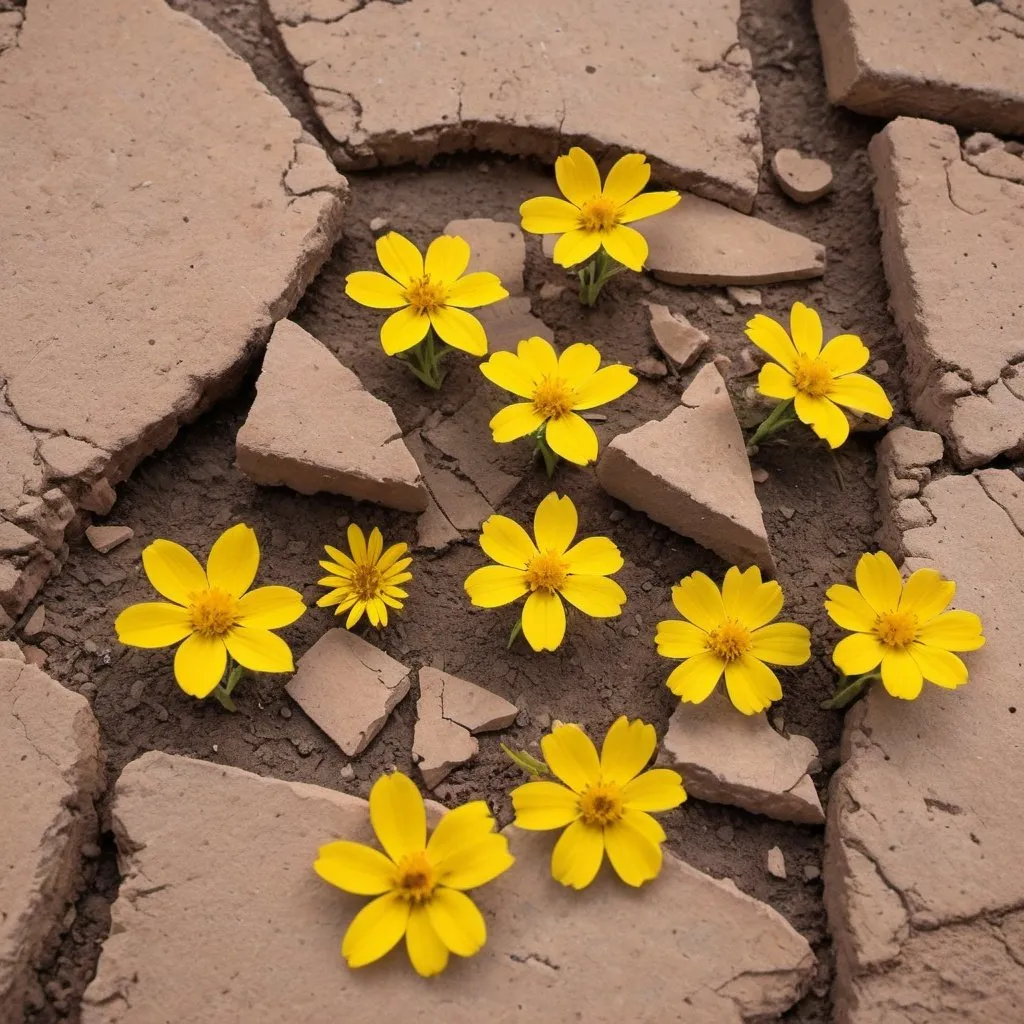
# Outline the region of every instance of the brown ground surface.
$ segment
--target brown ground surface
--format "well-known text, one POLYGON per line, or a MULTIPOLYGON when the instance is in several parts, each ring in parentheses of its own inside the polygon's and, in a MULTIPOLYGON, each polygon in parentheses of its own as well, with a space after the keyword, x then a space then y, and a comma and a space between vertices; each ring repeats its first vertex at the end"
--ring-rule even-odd
MULTIPOLYGON (((415 517, 326 496, 312 498, 256 487, 234 469, 234 438, 254 395, 251 376, 241 394, 181 433, 169 450, 149 459, 123 487, 111 521, 133 527, 135 540, 105 556, 76 541, 65 569, 39 596, 59 631, 45 640, 49 672, 91 699, 100 723, 111 778, 144 750, 160 749, 365 795, 371 778, 392 765, 409 772, 416 694, 405 699, 344 782, 344 757, 283 693, 283 679, 248 680, 241 689, 238 716, 186 698, 175 685, 166 653, 120 649, 113 638, 112 617, 126 604, 152 597, 137 556, 156 537, 174 538, 202 554, 226 525, 242 520, 255 527, 264 551, 259 581, 293 585, 315 600, 318 555, 324 542, 338 543, 343 523, 380 524, 388 540, 415 540, 415 517)), ((712 554, 633 513, 613 523, 616 504, 601 491, 592 472, 561 468, 553 484, 580 507, 582 533, 608 533, 623 550, 627 565, 618 578, 630 596, 622 620, 571 619, 566 642, 555 655, 535 656, 524 645, 505 651, 512 610, 470 614, 461 581, 485 559, 477 548, 463 544, 439 558, 419 557, 404 618, 379 641, 387 652, 413 666, 429 664, 457 673, 518 702, 521 724, 499 737, 519 747, 535 743, 550 717, 577 721, 599 735, 619 713, 643 716, 663 732, 675 700, 662 684, 670 668, 653 650, 654 624, 670 613, 669 586, 696 568, 720 577, 726 566, 712 554)), ((798 207, 781 195, 765 169, 757 213, 829 246, 825 282, 763 288, 765 311, 780 315, 799 297, 821 309, 828 328, 857 332, 889 369, 880 379, 899 404, 900 347, 888 312, 864 147, 877 125, 828 106, 809 6, 800 0, 745 0, 740 35, 754 55, 766 156, 783 146, 802 148, 829 160, 836 174, 835 193, 810 207, 798 207)), ((353 199, 343 240, 293 317, 337 353, 373 393, 390 402, 404 430, 419 425, 433 409, 452 411, 483 383, 469 358, 459 358, 440 397, 421 389, 398 362, 384 358, 377 339, 380 316, 345 299, 345 273, 374 265, 369 220, 379 215, 422 244, 454 218, 484 216, 513 221, 523 197, 552 192, 550 172, 529 163, 480 154, 419 169, 351 175, 353 199)), ((816 659, 806 669, 787 672, 781 712, 787 729, 810 736, 819 746, 825 770, 815 778, 823 795, 835 761, 841 718, 818 707, 834 683, 827 654, 835 637, 821 606, 827 585, 851 574, 858 553, 872 545, 875 519, 873 437, 857 434, 833 461, 825 448, 805 443, 765 450, 756 459, 771 475, 758 489, 791 616, 814 630, 816 659)), ((692 864, 775 906, 812 943, 822 962, 819 984, 786 1018, 810 1024, 829 1021, 830 949, 819 882, 804 882, 802 867, 821 864, 822 832, 692 800, 666 819, 672 849, 692 864), (766 851, 781 845, 791 877, 780 882, 765 872, 766 851)), ((611 284, 595 312, 583 312, 571 287, 558 300, 534 301, 534 309, 554 330, 558 344, 593 339, 608 357, 632 363, 652 352, 644 298, 682 312, 711 335, 715 351, 736 356, 745 347, 743 311, 728 316, 712 302, 719 289, 678 289, 626 274, 611 284)), ((77 1020, 76 999, 92 976, 118 881, 111 841, 98 854, 73 926, 41 975, 46 1000, 27 1018, 34 1024, 77 1020)), ((317 127, 289 69, 262 35, 256 1, 175 0, 224 38, 311 131, 317 127)), ((452 774, 437 795, 449 804, 483 794, 508 821, 507 792, 520 778, 499 752, 497 736, 482 736, 479 759, 452 774)), ((603 441, 673 407, 688 376, 641 383, 599 429, 603 441)), ((550 486, 544 475, 530 472, 500 511, 525 522, 550 486)), ((334 623, 327 611, 313 609, 286 634, 298 656, 334 623)), ((528 246, 527 290, 534 297, 543 282, 564 282, 563 272, 543 259, 535 238, 528 246)), ((754 377, 730 381, 738 400, 754 377)))

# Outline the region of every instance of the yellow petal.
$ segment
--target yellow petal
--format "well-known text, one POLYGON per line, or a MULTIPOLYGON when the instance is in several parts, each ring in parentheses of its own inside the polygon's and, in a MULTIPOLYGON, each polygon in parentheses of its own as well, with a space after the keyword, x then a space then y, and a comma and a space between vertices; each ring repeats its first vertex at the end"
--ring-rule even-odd
POLYGON ((661 869, 662 859, 661 846, 633 828, 623 819, 605 829, 604 842, 611 865, 620 879, 628 885, 637 887, 655 878, 661 869))
POLYGON ((875 636, 865 633, 855 633, 840 640, 833 651, 833 662, 846 676, 855 676, 874 670, 880 663, 885 653, 886 649, 875 636))
POLYGON ((531 559, 538 554, 537 548, 523 527, 510 518, 496 514, 488 517, 482 524, 480 543, 482 550, 495 562, 513 568, 524 570, 531 559))
POLYGON ((624 225, 620 225, 603 234, 601 241, 604 249, 610 257, 635 272, 641 272, 648 257, 649 249, 646 238, 636 229, 624 225))
POLYGON ((561 828, 576 820, 580 813, 578 795, 565 786, 551 781, 536 781, 523 784, 510 793, 515 814, 515 826, 524 830, 541 831, 561 828))
POLYGON ((962 660, 953 653, 937 648, 915 643, 908 649, 911 656, 921 671, 925 680, 944 688, 953 689, 968 682, 968 671, 962 660))
POLYGON ((918 627, 917 639, 927 645, 950 651, 970 651, 978 649, 984 645, 985 639, 982 633, 982 624, 980 618, 972 612, 960 610, 954 610, 939 615, 918 627))
POLYGON ((757 385, 757 391, 764 396, 783 400, 795 397, 797 391, 793 376, 783 367, 776 363, 769 362, 763 365, 759 373, 757 385))
POLYGON ((231 657, 242 666, 255 672, 278 673, 294 672, 294 663, 290 649, 285 641, 267 629, 251 628, 237 624, 224 638, 224 642, 231 657))
POLYGON ((298 620, 306 610, 301 594, 292 588, 280 586, 266 586, 248 592, 239 600, 236 609, 239 625, 262 629, 275 629, 287 626, 298 620))
POLYGON ((919 624, 929 621, 945 610, 955 596, 956 584, 944 578, 940 572, 930 568, 921 568, 912 573, 905 583, 899 604, 899 610, 913 613, 917 618, 919 624))
POLYGON ((857 589, 843 584, 834 584, 827 590, 825 604, 826 611, 835 623, 845 629, 867 633, 873 630, 878 616, 857 589))
POLYGON ((566 268, 575 266, 589 260, 601 246, 602 238, 601 234, 597 232, 585 231, 581 229, 573 229, 562 234, 555 245, 552 257, 554 262, 558 265, 566 268))
POLYGON ((598 168, 593 158, 580 147, 572 147, 567 155, 559 156, 555 162, 555 176, 560 190, 567 199, 578 207, 601 193, 601 182, 598 168))
POLYGON ((559 456, 574 464, 584 466, 596 461, 598 453, 598 439, 593 427, 575 413, 571 412, 556 419, 548 420, 545 435, 548 446, 559 456))
POLYGON ((534 533, 538 549, 542 551, 553 551, 562 554, 569 548, 578 528, 578 518, 576 508, 568 496, 559 498, 556 492, 550 492, 539 504, 536 510, 534 520, 534 533))
POLYGON ((367 611, 367 602, 364 600, 356 600, 351 606, 345 625, 345 629, 352 629, 360 620, 367 611))
MULTIPOLYGON (((488 806, 484 800, 471 801, 445 813, 431 835, 426 848, 428 857, 439 874, 447 871, 447 862, 450 857, 459 855, 463 849, 476 845, 492 832, 495 822, 488 806)), ((446 879, 442 884, 450 884, 446 879)))
POLYGON ((509 851, 507 837, 490 832, 471 845, 463 847, 453 853, 440 865, 435 865, 440 880, 448 887, 460 890, 474 889, 492 880, 509 869, 514 862, 514 858, 509 851))
POLYGON ((536 234, 559 234, 576 229, 580 224, 579 211, 574 205, 559 198, 545 196, 528 199, 520 205, 521 226, 524 231, 536 234))
POLYGON ((393 309, 408 305, 408 300, 405 290, 399 283, 390 277, 375 271, 356 271, 346 276, 345 283, 345 294, 354 301, 366 307, 382 309, 393 309))
POLYGON ((623 714, 610 727, 603 742, 600 755, 601 778, 624 786, 638 775, 647 765, 654 753, 657 745, 657 737, 653 726, 638 719, 631 721, 623 714))
POLYGON ((881 386, 873 379, 862 374, 850 373, 833 380, 828 392, 828 398, 839 405, 888 420, 893 414, 893 407, 881 386))
POLYGON ((682 198, 677 191, 662 191, 645 193, 637 196, 625 205, 619 215, 620 223, 627 224, 658 215, 676 206, 682 198))
POLYGON ((825 364, 834 376, 838 376, 854 372, 861 369, 868 361, 871 353, 858 336, 850 334, 843 334, 832 338, 823 348, 820 355, 820 361, 825 364))
POLYGON ((680 698, 683 703, 701 703, 709 697, 717 685, 723 673, 724 663, 710 652, 703 652, 682 662, 669 676, 666 683, 670 691, 680 698))
POLYGON ((403 542, 392 544, 382 553, 377 561, 377 569, 386 576, 395 574, 405 568, 413 560, 410 558, 402 559, 408 550, 408 545, 403 542))
POLYGON ((471 254, 470 244, 460 236, 443 235, 434 239, 429 245, 426 253, 424 265, 425 273, 432 281, 449 286, 464 274, 468 266, 471 254))
POLYGON ((255 533, 251 527, 240 523, 226 530, 213 545, 207 561, 207 575, 210 587, 222 589, 237 599, 241 597, 251 586, 259 566, 260 552, 255 533))
POLYGON ((745 332, 750 341, 789 371, 794 372, 797 365, 796 359, 797 353, 789 336, 781 324, 764 314, 757 314, 747 323, 745 332))
POLYGON ((709 632, 719 626, 726 616, 722 595, 713 581, 703 572, 697 571, 682 579, 678 585, 672 588, 672 599, 676 608, 682 616, 702 629, 709 632))
POLYGON ((517 355, 530 374, 535 385, 545 378, 557 375, 558 371, 558 358, 554 348, 545 338, 534 336, 520 341, 517 346, 517 355))
POLYGON ((444 306, 429 313, 429 320, 439 338, 450 346, 475 356, 482 356, 487 354, 487 338, 482 324, 473 314, 451 306, 444 306))
POLYGON ((497 302, 508 297, 508 291, 502 284, 498 276, 489 272, 474 272, 461 278, 449 286, 447 300, 448 305, 464 308, 477 308, 497 302))
MULTIPOLYGON (((330 607, 339 606, 334 614, 340 614, 340 612, 349 608, 356 599, 356 593, 352 590, 348 581, 344 581, 328 593, 319 598, 316 602, 317 607, 330 607)), ((320 585, 333 585, 324 583, 324 579, 332 579, 330 576, 319 581, 320 585)))
POLYGON ((572 574, 606 576, 617 572, 624 566, 624 559, 618 547, 608 537, 592 537, 581 540, 566 551, 564 557, 569 565, 569 570, 572 574))
POLYGON ((795 302, 792 307, 790 315, 790 332, 796 349, 802 354, 814 360, 821 352, 823 334, 821 321, 817 311, 801 302, 795 302))
POLYGON ((208 583, 205 571, 193 555, 181 545, 167 539, 158 539, 149 544, 142 552, 143 567, 151 584, 163 597, 180 605, 189 605, 191 594, 208 589, 208 583))
POLYGON ((601 356, 599 351, 594 345, 579 342, 571 345, 563 351, 558 360, 557 375, 568 385, 575 388, 581 385, 595 373, 600 368, 601 356))
POLYGON ((622 605, 626 602, 626 594, 618 583, 601 575, 569 575, 559 592, 563 598, 586 615, 596 618, 611 618, 621 614, 622 605))
POLYGON ((658 653, 664 657, 678 659, 690 658, 707 651, 708 636, 706 632, 689 622, 677 620, 665 620, 658 623, 655 640, 658 653))
POLYGON ((406 776, 398 771, 378 778, 371 789, 369 798, 370 818, 375 834, 389 857, 397 864, 406 854, 425 850, 426 842, 426 823, 424 803, 421 795, 415 784, 406 776))
POLYGON ((623 805, 628 809, 643 812, 657 812, 670 810, 682 804, 687 798, 682 779, 679 773, 670 769, 654 768, 639 775, 625 786, 622 793, 623 805))
POLYGON ((472 900, 461 891, 438 886, 426 906, 429 921, 438 937, 451 952, 463 957, 474 956, 486 942, 486 925, 482 915, 472 900))
MULTIPOLYGON (((351 557, 338 549, 330 545, 325 545, 325 551, 329 556, 339 567, 350 571, 355 569, 355 564, 351 557)), ((323 567, 330 569, 331 567, 324 562, 319 562, 323 567)))
POLYGON ((589 785, 598 781, 600 774, 600 763, 597 751, 591 740, 581 728, 573 724, 564 724, 555 727, 541 739, 541 747, 544 759, 552 773, 575 793, 580 793, 589 785))
POLYGON ((480 370, 486 378, 499 387, 523 398, 532 398, 536 388, 536 383, 532 374, 518 355, 505 351, 495 352, 487 361, 479 363, 480 370))
POLYGON ((823 439, 834 449, 840 447, 849 436, 849 422, 838 406, 827 398, 814 398, 803 392, 797 392, 794 401, 794 408, 800 421, 809 426, 817 436, 823 439))
POLYGON ((196 633, 191 633, 176 650, 174 662, 174 672, 176 680, 184 692, 198 698, 206 698, 223 679, 227 663, 227 652, 224 642, 219 638, 212 638, 196 633))
POLYGON ((489 565, 476 570, 467 577, 464 588, 473 605, 484 608, 495 608, 511 603, 528 592, 523 571, 501 565, 489 565))
POLYGON ((524 605, 522 617, 523 634, 534 651, 554 651, 561 643, 564 637, 566 623, 564 606, 559 596, 543 591, 535 591, 529 595, 524 605))
POLYGON ((392 231, 377 239, 376 248, 378 259, 383 269, 402 286, 406 287, 414 280, 421 278, 424 274, 423 258, 415 245, 399 233, 392 231))
POLYGON ((538 414, 532 402, 515 403, 500 410, 490 421, 489 426, 492 432, 493 440, 497 443, 505 443, 517 440, 529 434, 535 433, 545 422, 543 417, 538 414))
POLYGON ((657 820, 648 813, 627 807, 623 813, 622 820, 627 822, 634 830, 647 837, 650 842, 661 843, 667 839, 667 835, 657 820))
POLYGON ((897 610, 901 599, 903 584, 899 571, 892 559, 885 551, 874 553, 865 553, 859 559, 855 572, 857 587, 869 606, 879 615, 897 610))
POLYGON ((576 400, 573 407, 576 410, 588 410, 615 400, 631 390, 637 384, 637 378, 627 366, 616 364, 612 364, 599 370, 576 389, 576 400))
POLYGON ((393 891, 380 896, 362 908, 349 925, 342 942, 342 954, 350 968, 362 967, 383 957, 399 942, 405 932, 409 919, 410 904, 393 891))
POLYGON ((767 625, 753 631, 751 635, 751 648, 750 653, 754 658, 769 664, 788 666, 804 665, 810 658, 810 631, 803 625, 783 622, 767 625))
POLYGON ((726 687, 731 701, 738 710, 747 715, 754 714, 767 709, 773 701, 781 699, 782 691, 778 679, 772 671, 755 657, 747 654, 725 666, 726 687))
POLYGON ((314 869, 319 876, 329 883, 345 891, 359 895, 376 896, 392 888, 395 881, 395 865, 379 851, 364 844, 346 841, 337 841, 320 847, 314 869))
POLYGON ((651 175, 651 168, 643 154, 637 153, 628 153, 619 158, 612 167, 607 176, 602 191, 603 196, 617 206, 623 206, 636 196, 646 187, 651 175))
POLYGON ((426 907, 417 905, 411 909, 406 928, 406 948, 411 964, 421 977, 432 977, 444 971, 450 958, 448 949, 438 936, 430 922, 426 907))
POLYGON ((881 665, 881 674, 883 685, 889 694, 897 699, 913 700, 919 696, 923 687, 923 675, 920 667, 907 650, 886 650, 881 665))
POLYGON ((430 318, 424 313, 413 310, 412 307, 405 307, 390 315, 381 327, 381 342, 386 355, 393 356, 414 347, 422 341, 430 327, 430 318))
POLYGON ((378 561, 383 551, 383 536, 379 528, 375 526, 371 531, 367 543, 367 552, 366 556, 367 560, 370 564, 376 564, 378 561))
POLYGON ((119 642, 128 646, 150 649, 170 646, 179 642, 192 632, 192 622, 189 612, 181 606, 157 602, 134 604, 124 609, 117 617, 114 624, 119 642))
POLYGON ((728 568, 723 582, 722 599, 726 615, 737 619, 750 630, 758 629, 777 616, 783 607, 783 595, 781 587, 777 581, 762 581, 761 570, 755 565, 742 572, 736 566, 728 568))
POLYGON ((604 854, 604 838, 602 829, 587 825, 580 819, 567 826, 555 845, 552 854, 551 868, 554 879, 564 885, 579 890, 586 888, 594 879, 599 871, 604 854))
POLYGON ((361 566, 367 564, 367 547, 366 538, 361 528, 355 522, 348 525, 346 536, 352 556, 353 562, 357 565, 361 566))

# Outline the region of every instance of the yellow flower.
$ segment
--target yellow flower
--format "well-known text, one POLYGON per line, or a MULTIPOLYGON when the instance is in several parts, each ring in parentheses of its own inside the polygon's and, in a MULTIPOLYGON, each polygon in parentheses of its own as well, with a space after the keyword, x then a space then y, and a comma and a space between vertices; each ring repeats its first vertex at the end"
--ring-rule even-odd
POLYGON ((484 552, 497 563, 473 571, 464 584, 473 605, 486 608, 500 607, 528 594, 522 613, 522 632, 534 651, 555 650, 563 640, 567 623, 562 598, 589 616, 601 618, 618 616, 627 597, 619 585, 606 577, 620 570, 624 563, 620 551, 610 539, 603 537, 586 538, 572 546, 578 527, 577 511, 570 498, 551 493, 537 506, 534 523, 536 544, 519 524, 505 516, 493 515, 483 522, 480 544, 484 552))
POLYGON ((841 640, 835 647, 832 660, 845 675, 854 676, 870 672, 881 666, 881 682, 892 697, 911 700, 919 697, 925 680, 944 688, 956 688, 969 680, 966 666, 953 652, 975 651, 985 643, 979 616, 964 610, 945 611, 954 596, 956 585, 932 568, 917 569, 904 583, 894 561, 885 552, 862 554, 856 568, 856 588, 838 583, 827 590, 825 608, 835 624, 854 633, 841 640))
POLYGON ((667 685, 685 703, 701 703, 713 692, 724 672, 729 697, 736 708, 747 715, 761 712, 783 696, 779 680, 768 665, 798 666, 810 659, 810 633, 806 627, 793 623, 770 623, 780 612, 784 603, 781 586, 775 581, 763 582, 759 568, 753 566, 742 573, 735 565, 727 571, 721 591, 707 575, 698 571, 684 578, 672 591, 673 604, 686 621, 668 620, 658 623, 656 641, 659 655, 684 661, 668 676, 667 685))
POLYGON ((486 942, 486 925, 482 914, 465 892, 485 884, 506 871, 514 862, 505 837, 493 832, 494 821, 484 800, 471 802, 445 813, 428 841, 424 803, 415 783, 399 772, 377 778, 368 797, 371 823, 384 852, 358 842, 338 841, 320 847, 314 868, 321 879, 349 893, 377 897, 356 914, 345 934, 340 951, 351 969, 368 965, 389 953, 404 935, 408 957, 421 976, 434 976, 446 968, 450 952, 466 958, 478 952, 486 942))
POLYGON ((386 627, 389 619, 388 608, 400 610, 409 594, 399 586, 414 578, 407 570, 413 559, 404 557, 409 547, 404 543, 395 544, 384 551, 381 531, 374 526, 367 541, 361 529, 356 524, 349 524, 347 535, 351 556, 332 546, 324 546, 331 561, 321 560, 319 564, 331 574, 317 581, 319 585, 334 588, 317 601, 318 607, 335 607, 335 616, 349 610, 345 628, 351 629, 359 622, 365 612, 371 624, 379 628, 386 627))
POLYGON ((755 315, 747 324, 745 333, 752 342, 777 362, 763 365, 758 380, 758 392, 768 397, 793 401, 796 416, 834 449, 842 445, 849 435, 849 423, 840 406, 886 419, 892 416, 893 408, 881 386, 871 378, 857 372, 870 358, 869 350, 856 335, 844 334, 834 337, 822 348, 823 330, 818 312, 800 302, 795 302, 790 313, 790 336, 779 322, 763 314, 755 315))
POLYGON ((605 853, 618 876, 630 886, 639 886, 657 876, 663 863, 661 846, 667 835, 650 813, 675 809, 687 799, 680 774, 670 769, 643 770, 655 752, 657 742, 654 726, 622 716, 611 726, 602 745, 600 760, 593 743, 577 725, 559 725, 540 740, 547 768, 565 785, 550 781, 527 782, 510 793, 516 815, 514 824, 521 829, 543 831, 566 827, 553 849, 551 867, 554 879, 579 891, 589 885, 598 873, 605 853))
POLYGON ((546 442, 556 454, 578 465, 585 465, 595 460, 598 453, 598 438, 592 427, 576 411, 589 410, 619 398, 636 385, 637 379, 625 365, 615 364, 600 369, 601 355, 594 345, 582 343, 571 344, 559 357, 550 343, 539 337, 519 341, 517 353, 497 352, 480 365, 481 372, 494 384, 529 401, 509 405, 498 412, 489 423, 496 443, 511 442, 544 428, 546 442))
POLYGON ((430 242, 425 260, 413 243, 396 232, 390 232, 376 241, 377 257, 386 274, 373 271, 356 271, 346 277, 346 294, 361 305, 381 309, 396 309, 382 325, 381 340, 385 352, 390 356, 409 350, 421 342, 431 327, 445 344, 477 356, 487 354, 487 340, 483 326, 477 318, 464 310, 488 305, 507 297, 508 293, 495 274, 487 272, 465 274, 470 258, 470 245, 462 237, 443 235, 430 242))
POLYGON ((529 233, 562 235, 554 247, 553 261, 563 267, 571 267, 588 259, 603 247, 608 256, 634 271, 641 271, 648 255, 648 242, 638 231, 625 225, 663 212, 675 206, 681 198, 677 191, 641 193, 651 177, 651 169, 642 153, 628 153, 617 161, 607 176, 603 188, 596 163, 582 148, 574 147, 555 162, 556 181, 566 199, 542 197, 527 199, 520 207, 523 229, 529 233))
POLYGON ((284 586, 268 586, 249 591, 256 575, 261 555, 254 531, 243 523, 227 529, 212 546, 205 571, 193 555, 181 545, 166 539, 157 539, 146 547, 141 555, 146 575, 156 591, 174 604, 159 602, 135 604, 121 611, 114 624, 120 643, 141 648, 161 648, 181 642, 174 657, 174 673, 179 686, 190 695, 205 699, 223 679, 229 654, 238 664, 253 671, 273 673, 294 672, 293 656, 286 642, 269 630, 285 627, 296 621, 306 610, 299 592, 284 586))

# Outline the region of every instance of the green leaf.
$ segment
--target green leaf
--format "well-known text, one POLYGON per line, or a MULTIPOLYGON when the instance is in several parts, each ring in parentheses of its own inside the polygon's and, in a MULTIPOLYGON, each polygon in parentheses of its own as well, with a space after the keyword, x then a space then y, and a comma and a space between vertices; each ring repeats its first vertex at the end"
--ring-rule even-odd
POLYGON ((501 750, 519 767, 533 777, 538 778, 550 774, 548 767, 544 762, 534 757, 525 750, 514 751, 501 742, 500 745, 501 750))

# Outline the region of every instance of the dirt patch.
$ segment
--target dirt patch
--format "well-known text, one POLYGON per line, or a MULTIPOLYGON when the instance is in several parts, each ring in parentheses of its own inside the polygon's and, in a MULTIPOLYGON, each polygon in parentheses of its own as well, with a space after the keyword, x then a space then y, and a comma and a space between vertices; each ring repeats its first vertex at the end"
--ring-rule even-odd
MULTIPOLYGON (((90 698, 100 723, 111 777, 139 753, 154 748, 364 795, 372 778, 393 765, 410 772, 416 686, 344 781, 345 758, 285 695, 282 679, 249 680, 240 687, 238 715, 184 697, 174 683, 168 653, 125 650, 114 641, 112 621, 119 608, 152 595, 139 566, 139 550, 156 537, 174 538, 203 553, 227 525, 242 520, 255 528, 264 553, 259 580, 295 586, 313 603, 321 546, 338 542, 344 523, 379 524, 389 540, 415 540, 415 516, 323 496, 312 498, 256 487, 234 468, 234 439, 254 395, 251 378, 239 395, 181 432, 169 449, 145 462, 123 486, 111 522, 133 527, 134 539, 105 556, 74 542, 66 568, 39 596, 57 630, 42 641, 54 676, 90 698)), ((552 484, 580 508, 581 532, 609 534, 621 548, 627 564, 617 578, 630 596, 622 618, 605 623, 576 616, 558 653, 535 656, 522 645, 504 650, 514 612, 471 610, 461 583, 485 558, 475 545, 461 545, 441 557, 417 557, 406 613, 379 643, 402 662, 451 671, 515 701, 522 710, 515 727, 497 736, 481 735, 479 757, 450 775, 437 794, 446 804, 484 795, 505 824, 511 815, 506 792, 522 778, 498 751, 498 742, 533 745, 551 718, 577 721, 598 735, 621 713, 643 716, 663 734, 675 701, 663 684, 671 666, 654 652, 655 623, 670 614, 669 586, 696 568, 720 577, 727 566, 709 552, 638 515, 626 513, 598 487, 593 472, 562 468, 552 484)), ((764 311, 780 316, 798 298, 820 308, 829 330, 856 332, 889 368, 879 379, 900 402, 901 346, 888 316, 865 147, 876 125, 827 105, 811 11, 798 0, 747 0, 740 39, 754 54, 766 155, 785 145, 823 156, 835 170, 835 192, 803 208, 782 196, 765 167, 757 207, 760 216, 828 245, 828 268, 822 282, 763 287, 764 311)), ((528 162, 480 155, 438 160, 431 168, 350 175, 353 199, 343 239, 293 317, 339 356, 371 392, 391 404, 404 431, 421 424, 433 410, 453 411, 487 385, 469 358, 459 357, 440 397, 421 389, 399 363, 384 357, 377 339, 380 316, 351 303, 342 292, 346 272, 374 266, 370 220, 378 216, 422 244, 454 218, 483 217, 514 221, 522 198, 552 192, 551 172, 528 162)), ((835 456, 808 442, 763 450, 756 460, 770 475, 758 488, 790 616, 813 629, 815 659, 807 668, 784 673, 785 700, 776 709, 788 728, 817 742, 826 771, 814 777, 823 796, 842 720, 818 705, 834 684, 827 654, 835 637, 821 606, 826 586, 851 574, 858 554, 872 545, 875 520, 873 437, 856 434, 835 456)), ((830 950, 819 881, 805 882, 803 868, 822 863, 822 830, 770 821, 735 809, 692 800, 665 819, 672 849, 691 864, 771 904, 808 938, 823 961, 818 986, 786 1018, 809 1024, 829 1021, 830 950), (784 852, 789 880, 774 879, 766 871, 766 852, 777 844, 784 852)), ((539 300, 540 285, 567 280, 529 240, 526 289, 559 344, 593 340, 606 356, 634 364, 654 351, 645 301, 662 303, 711 335, 710 354, 744 351, 744 312, 725 313, 719 289, 678 289, 629 274, 612 281, 595 312, 582 310, 571 287, 558 298, 539 300)), ((257 4, 196 0, 183 6, 220 34, 309 128, 316 129, 290 71, 261 34, 257 4)), ((76 1000, 96 966, 95 926, 79 943, 74 926, 45 982, 60 981, 60 994, 29 1020, 77 1020, 76 1000)), ((641 383, 597 427, 601 442, 671 410, 692 373, 641 383)), ((551 486, 541 473, 529 472, 499 510, 524 522, 551 486)), ((335 622, 315 607, 285 634, 300 655, 335 622)), ((109 900, 114 885, 100 872, 82 900, 109 900)), ((753 376, 729 380, 738 403, 753 376)))

